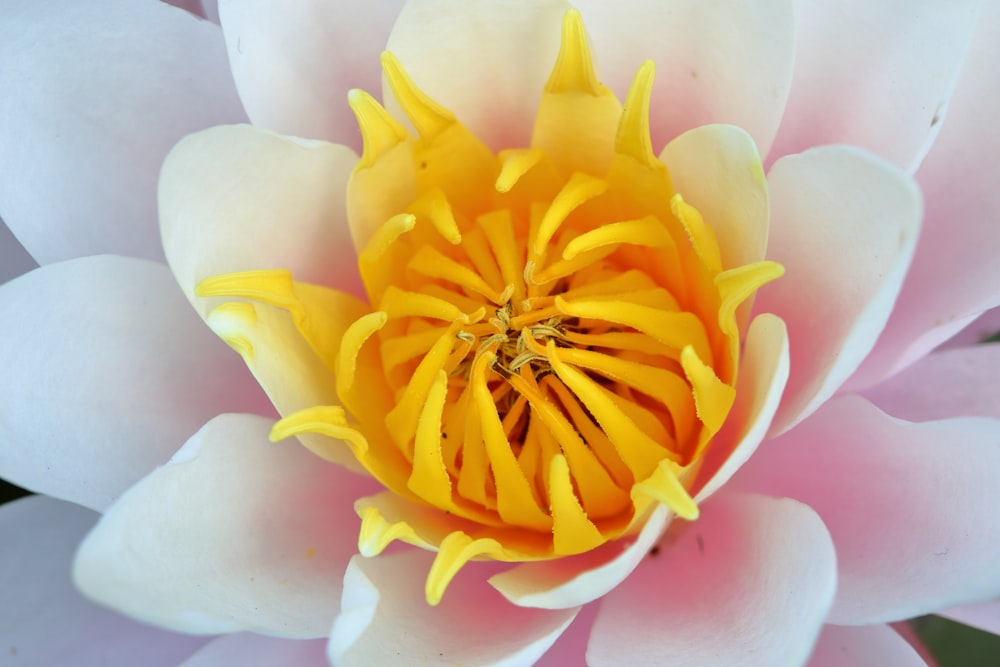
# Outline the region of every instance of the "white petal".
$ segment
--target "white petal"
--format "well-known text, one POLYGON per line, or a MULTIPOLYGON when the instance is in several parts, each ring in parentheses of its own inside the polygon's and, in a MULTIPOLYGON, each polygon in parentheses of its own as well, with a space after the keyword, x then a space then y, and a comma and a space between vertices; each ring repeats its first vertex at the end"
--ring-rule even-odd
POLYGON ((345 576, 342 612, 333 627, 329 650, 330 660, 340 667, 390 665, 405 655, 405 664, 412 667, 457 665, 505 666, 530 665, 550 647, 576 616, 578 609, 554 610, 523 609, 511 605, 487 584, 479 568, 466 566, 451 584, 440 604, 434 607, 427 606, 423 584, 434 557, 426 552, 410 548, 405 550, 372 558, 357 556, 352 560, 345 576))
POLYGON ((97 509, 104 509, 126 489, 170 457, 204 421, 224 410, 270 411, 265 397, 240 362, 192 313, 165 266, 144 260, 103 255, 48 265, 0 287, 0 402, 3 406, 4 442, 0 450, 0 473, 20 485, 97 509))
POLYGON ((761 289, 754 308, 758 312, 774 312, 786 322, 790 341, 791 371, 785 395, 773 428, 779 432, 798 422, 834 393, 870 351, 889 316, 917 241, 921 213, 920 194, 910 179, 898 169, 862 151, 846 147, 826 147, 776 161, 768 177, 772 209, 768 258, 785 265, 786 275, 761 289))
POLYGON ((1000 190, 995 186, 1000 179, 1000 132, 996 132, 996 120, 1000 115, 1000 86, 996 86, 1000 56, 1000 3, 985 1, 969 55, 939 135, 916 176, 926 200, 925 222, 913 263, 896 308, 874 351, 852 381, 852 387, 868 386, 917 360, 987 309, 1000 306, 1000 225, 1000 190))
POLYGON ((835 2, 807 2, 796 5, 797 50, 792 88, 772 154, 773 158, 828 144, 848 144, 861 147, 907 170, 914 170, 939 130, 971 40, 978 15, 979 0, 962 0, 943 3, 933 0, 912 0, 903 5, 895 0, 842 0, 835 2))
POLYGON ((880 408, 893 416, 911 421, 925 421, 966 416, 982 416, 1000 419, 1000 373, 1000 345, 986 344, 970 347, 956 348, 932 353, 905 370, 865 392, 865 396, 880 408))
POLYGON ((142 667, 173 667, 204 644, 204 639, 170 633, 146 626, 96 606, 82 597, 73 586, 69 574, 72 555, 78 541, 99 516, 78 506, 41 496, 33 496, 0 506, 0 532, 4 537, 0 547, 0 588, 3 592, 3 603, 0 607, 0 662, 13 666, 48 667, 63 665, 100 665, 106 667, 132 667, 140 655, 142 667))
POLYGON ((512 602, 520 606, 550 609, 561 609, 586 604, 608 593, 633 572, 645 555, 661 536, 672 518, 665 506, 660 506, 651 515, 637 537, 631 541, 617 541, 581 555, 556 560, 524 563, 491 577, 489 582, 512 602))
POLYGON ((178 666, 183 667, 328 667, 326 656, 326 643, 325 639, 303 640, 293 640, 268 637, 246 633, 227 635, 211 641, 199 651, 178 666))
MULTIPOLYGON (((485 143, 493 149, 527 147, 544 85, 555 62, 560 40, 562 16, 570 6, 561 0, 478 0, 473 7, 465 0, 424 0, 405 4, 389 37, 387 49, 397 56, 415 83, 434 100, 449 109, 485 143)), ((383 95, 387 107, 398 119, 406 118, 385 85, 383 95)))
POLYGON ((289 268, 298 280, 359 291, 355 255, 345 217, 345 188, 357 156, 345 147, 319 142, 303 143, 248 126, 216 127, 185 138, 171 152, 163 166, 159 192, 161 229, 166 256, 180 286, 203 315, 219 300, 196 299, 193 289, 202 279, 223 273, 258 269, 289 268))
POLYGON ((674 188, 689 203, 697 209, 718 237, 723 267, 732 268, 764 259, 767 244, 769 217, 768 190, 760 157, 751 137, 742 128, 726 125, 710 125, 691 130, 672 140, 666 147, 660 157, 668 167, 674 188))
POLYGON ((858 627, 826 625, 820 636, 815 649, 808 663, 808 667, 912 667, 926 667, 926 663, 909 643, 889 626, 882 624, 858 627))
POLYGON ((337 142, 360 149, 360 139, 354 117, 347 104, 347 91, 357 87, 376 94, 381 82, 379 55, 385 46, 392 23, 403 4, 403 0, 377 0, 363 3, 311 0, 277 3, 266 0, 232 0, 219 2, 219 12, 234 77, 245 108, 253 124, 285 134, 337 142))
POLYGON ((97 253, 114 253, 159 259, 163 257, 156 226, 155 191, 160 165, 169 148, 185 134, 215 124, 240 121, 245 117, 232 84, 219 27, 161 2, 126 0, 96 0, 84 4, 70 0, 40 0, 9 6, 0 21, 0 132, 4 154, 0 164, 0 214, 32 255, 42 264, 97 253))
POLYGON ((963 418, 915 424, 895 420, 855 395, 837 396, 797 427, 762 447, 731 483, 747 490, 797 499, 815 508, 829 529, 837 549, 839 575, 837 596, 829 621, 841 624, 862 624, 902 620, 958 604, 975 602, 1000 595, 1000 571, 995 564, 1000 535, 995 509, 1000 503, 996 472, 1000 467, 1000 421, 986 418, 963 418))
POLYGON ((716 123, 731 124, 745 129, 754 139, 761 155, 766 155, 776 133, 791 85, 795 38, 792 3, 786 0, 730 0, 708 3, 697 0, 633 0, 608 3, 597 0, 581 0, 577 3, 593 39, 595 55, 603 81, 623 99, 632 78, 645 59, 653 59, 658 69, 652 95, 651 133, 654 147, 660 147, 683 132, 702 125, 716 123))
POLYGON ((735 665, 768 667, 801 664, 807 658, 833 598, 835 583, 835 559, 832 542, 818 517, 807 507, 794 501, 753 495, 719 494, 706 504, 698 521, 688 524, 674 523, 677 534, 669 534, 655 555, 651 554, 623 584, 610 593, 601 603, 587 655, 590 667, 627 664, 636 666, 669 664, 673 666, 735 665))
POLYGON ((960 332, 943 343, 939 349, 944 349, 974 345, 984 342, 1000 333, 1000 307, 988 310, 980 316, 975 318, 973 322, 964 328, 960 332))
POLYGON ((247 415, 223 415, 213 420, 188 441, 171 462, 145 478, 111 507, 80 547, 73 572, 78 585, 87 595, 132 616, 180 631, 196 633, 251 631, 282 637, 311 638, 325 636, 339 608, 343 571, 355 549, 360 523, 352 507, 355 499, 372 491, 373 482, 321 460, 294 442, 269 443, 270 419, 247 415))

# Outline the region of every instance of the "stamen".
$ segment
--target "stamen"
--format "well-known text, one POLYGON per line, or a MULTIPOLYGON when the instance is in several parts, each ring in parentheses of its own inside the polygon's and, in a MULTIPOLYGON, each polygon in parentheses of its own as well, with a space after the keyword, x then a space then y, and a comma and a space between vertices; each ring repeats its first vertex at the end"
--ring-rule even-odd
POLYGON ((544 257, 547 246, 553 236, 572 211, 584 203, 604 193, 607 189, 607 182, 582 173, 577 172, 573 174, 553 201, 546 212, 534 237, 532 249, 536 257, 544 257))
POLYGON ((561 46, 557 59, 545 88, 547 93, 557 93, 578 92, 596 96, 606 94, 607 89, 597 79, 581 15, 578 10, 572 9, 567 11, 563 18, 561 46))
POLYGON ((435 376, 420 414, 416 430, 412 473, 408 482, 408 487, 421 498, 439 507, 450 507, 452 503, 451 488, 451 480, 443 460, 441 426, 448 385, 448 375, 441 369, 435 376))
POLYGON ((652 61, 646 60, 637 72, 630 86, 623 109, 615 140, 615 149, 616 153, 630 157, 646 167, 660 170, 664 168, 653 152, 650 135, 649 118, 651 95, 655 66, 652 61))
POLYGON ((438 188, 433 188, 423 195, 412 204, 410 211, 419 217, 426 218, 441 235, 450 243, 454 245, 461 243, 462 238, 450 204, 443 191, 438 188))
POLYGON ((426 139, 432 139, 450 126, 456 123, 455 115, 435 102, 418 88, 403 68, 396 56, 389 52, 383 52, 381 58, 383 72, 395 98, 420 135, 426 139))
POLYGON ((673 240, 669 233, 655 216, 648 216, 643 219, 609 223, 581 235, 571 240, 561 254, 564 260, 572 260, 582 253, 613 245, 628 244, 651 248, 660 248, 673 245, 673 240))
POLYGON ((501 166, 500 172, 494 185, 498 193, 508 193, 524 175, 543 160, 545 156, 544 151, 537 149, 512 149, 503 151, 498 154, 501 166))
POLYGON ((353 89, 348 92, 348 103, 356 118, 363 142, 363 153, 356 169, 372 167, 380 157, 407 139, 408 134, 403 126, 397 121, 373 98, 363 90, 353 89))
POLYGON ((350 391, 355 378, 357 358, 361 348, 370 337, 384 326, 388 320, 388 314, 382 311, 377 311, 366 315, 353 322, 344 333, 341 342, 338 353, 337 376, 337 386, 338 394, 343 395, 350 391))

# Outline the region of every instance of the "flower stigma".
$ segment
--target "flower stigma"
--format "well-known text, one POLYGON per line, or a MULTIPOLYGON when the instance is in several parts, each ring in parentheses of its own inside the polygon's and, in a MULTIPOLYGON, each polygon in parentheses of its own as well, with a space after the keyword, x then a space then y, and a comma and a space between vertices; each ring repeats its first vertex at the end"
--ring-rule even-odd
MULTIPOLYGON (((415 134, 361 90, 348 95, 365 144, 348 187, 348 216, 359 252, 358 266, 370 305, 356 304, 336 290, 296 281, 284 270, 251 271, 208 278, 198 286, 198 295, 245 298, 290 312, 297 331, 335 379, 328 403, 286 413, 271 431, 274 441, 298 435, 319 456, 365 470, 388 490, 357 502, 360 553, 374 556, 396 539, 438 552, 425 585, 428 603, 437 604, 454 575, 470 560, 531 561, 580 554, 637 531, 658 503, 687 521, 699 515, 691 493, 707 451, 733 407, 744 311, 757 288, 783 274, 781 265, 765 261, 726 267, 713 228, 674 189, 666 166, 652 151, 648 124, 653 62, 640 66, 623 105, 597 78, 579 12, 569 11, 564 17, 560 50, 539 106, 530 147, 492 152, 449 112, 418 89, 392 53, 381 58, 385 79, 415 134)), ((214 329, 252 364, 254 345, 218 323, 214 329)), ((245 301, 216 308, 216 322, 247 313, 245 301)))

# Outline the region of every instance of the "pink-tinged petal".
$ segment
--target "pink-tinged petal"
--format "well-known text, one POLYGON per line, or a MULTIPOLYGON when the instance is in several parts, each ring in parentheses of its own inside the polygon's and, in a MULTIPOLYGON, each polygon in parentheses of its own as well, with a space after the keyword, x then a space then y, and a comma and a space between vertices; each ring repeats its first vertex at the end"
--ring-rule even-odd
POLYGON ((1000 541, 1000 527, 994 510, 1000 502, 995 470, 1000 470, 999 421, 985 418, 963 418, 915 424, 893 419, 860 397, 845 395, 835 398, 793 430, 761 447, 732 483, 757 492, 798 499, 814 508, 827 526, 836 544, 839 576, 837 597, 829 621, 849 625, 902 620, 954 605, 975 602, 1000 595, 1000 568, 996 568, 996 546, 1000 541))
POLYGON ((982 8, 976 35, 940 133, 916 176, 926 200, 925 223, 914 259, 895 310, 874 351, 851 382, 852 387, 869 386, 918 359, 951 336, 984 311, 1000 305, 1000 189, 996 185, 1000 180, 1000 132, 996 132, 996 120, 1000 115, 1000 90, 997 65, 1000 60, 1000 4, 986 1, 982 8))
POLYGON ((1000 600, 996 600, 977 604, 954 607, 938 612, 941 616, 988 632, 1000 635, 1000 600))
POLYGON ((599 607, 599 603, 585 605, 576 616, 573 621, 548 651, 535 663, 533 667, 568 667, 578 665, 586 665, 586 652, 593 626, 599 607))
POLYGON ((183 667, 328 667, 325 639, 301 640, 293 640, 268 637, 246 633, 223 636, 212 641, 178 666, 183 667))
POLYGON ((42 0, 11 5, 0 19, 0 138, 4 153, 0 165, 0 214, 34 258, 43 264, 79 256, 107 253, 162 259, 156 219, 156 184, 161 162, 172 145, 185 134, 220 123, 240 122, 245 118, 231 78, 219 27, 161 2, 126 0, 98 0, 84 4, 70 0, 42 0))
POLYGON ((888 625, 879 624, 859 627, 828 625, 824 627, 809 662, 808 667, 914 667, 926 667, 927 664, 909 643, 888 625))
POLYGON ((408 666, 482 665, 511 667, 533 664, 556 640, 577 615, 578 608, 551 611, 514 607, 488 585, 476 567, 466 567, 456 577, 438 606, 428 607, 424 592, 424 582, 434 554, 411 548, 373 558, 354 557, 345 576, 342 612, 334 624, 329 645, 329 659, 340 667, 388 665, 403 659, 408 666))
POLYGON ((783 158, 774 164, 768 177, 772 214, 767 257, 784 265, 787 274, 759 290, 755 306, 756 312, 773 312, 786 322, 790 342, 791 368, 787 387, 772 433, 785 430, 810 414, 839 388, 872 348, 891 311, 915 247, 921 216, 920 192, 902 171, 870 154, 848 147, 826 147, 783 158))
POLYGON ((37 264, 13 235, 5 224, 0 219, 0 284, 4 283, 37 267, 37 264))
POLYGON ((982 416, 1000 419, 1000 345, 986 344, 972 347, 956 348, 930 354, 913 365, 864 393, 866 397, 881 409, 895 417, 919 422, 958 417, 982 416))
MULTIPOLYGON (((472 6, 465 0, 425 0, 406 3, 394 26, 386 48, 397 56, 416 84, 433 99, 450 110, 485 143, 495 150, 529 145, 536 112, 559 48, 562 17, 570 6, 562 0, 479 0, 472 6)), ((383 95, 387 108, 399 119, 405 118, 387 86, 383 85, 383 95)))
POLYGON ((223 0, 218 7, 232 70, 241 99, 251 121, 256 125, 288 135, 337 142, 360 149, 361 143, 354 117, 347 104, 347 90, 359 87, 375 94, 381 83, 379 57, 403 0, 377 0, 363 3, 311 0, 277 3, 266 0, 223 0))
POLYGON ((754 139, 761 155, 766 155, 778 129, 792 79, 795 43, 792 1, 784 0, 731 0, 709 3, 694 0, 631 0, 609 4, 600 0, 582 0, 576 2, 591 34, 602 80, 623 100, 631 79, 644 61, 651 58, 658 66, 652 96, 651 133, 654 147, 660 147, 683 132, 702 125, 717 123, 734 125, 745 129, 754 139))
POLYGON ((297 280, 337 287, 349 291, 360 292, 355 255, 345 217, 345 187, 357 156, 345 147, 319 142, 301 142, 246 125, 217 127, 186 137, 171 151, 163 167, 159 191, 160 224, 166 256, 180 286, 203 315, 218 301, 195 298, 193 289, 202 279, 227 272, 279 268, 290 269, 297 280))
POLYGON ((691 130, 670 141, 660 156, 668 168, 674 188, 686 201, 697 209, 717 235, 723 267, 730 268, 764 259, 768 236, 769 216, 768 190, 762 163, 752 138, 742 128, 726 125, 708 125, 691 130))
POLYGON ((809 654, 833 598, 836 581, 834 548, 822 523, 811 509, 792 500, 726 493, 712 498, 697 521, 681 526, 675 535, 669 534, 655 555, 651 554, 632 575, 601 602, 587 655, 589 665, 595 667, 626 664, 687 666, 720 665, 765 666, 802 664, 809 654))
POLYGON ((294 442, 270 443, 267 438, 273 421, 252 415, 223 415, 206 424, 170 461, 130 489, 104 516, 82 544, 73 567, 76 583, 85 594, 128 615, 179 631, 203 634, 246 631, 293 638, 325 637, 339 608, 343 572, 355 550, 359 521, 353 509, 354 499, 372 491, 373 482, 325 462, 294 442))
POLYGON ((789 354, 787 330, 783 322, 772 314, 763 313, 753 320, 746 334, 736 388, 736 398, 726 422, 708 450, 702 470, 706 480, 696 493, 695 500, 701 502, 709 497, 725 484, 752 455, 765 437, 779 405, 789 373, 789 354))
POLYGON ((586 604, 608 593, 633 572, 645 555, 661 536, 673 517, 664 505, 654 510, 635 539, 630 541, 619 540, 580 555, 555 560, 525 563, 490 577, 490 583, 513 603, 521 606, 548 609, 563 609, 586 604))
POLYGON ((144 625, 96 606, 82 597, 73 586, 69 574, 72 555, 79 540, 99 516, 81 507, 42 496, 33 496, 0 506, 0 578, 3 601, 0 610, 0 660, 5 665, 29 667, 50 667, 64 665, 100 665, 106 667, 132 667, 141 654, 143 667, 173 667, 204 645, 205 639, 170 633, 144 625))
POLYGON ((189 309, 166 267, 146 260, 101 255, 50 264, 0 287, 0 400, 4 413, 0 454, 0 474, 21 486, 100 510, 161 463, 165 462, 206 420, 222 411, 268 411, 267 401, 246 369, 189 309))
POLYGON ((1000 308, 993 308, 986 311, 958 333, 950 338, 937 349, 941 350, 978 344, 1000 334, 1000 308))
POLYGON ((849 0, 837 2, 803 3, 796 5, 797 52, 791 93, 771 155, 772 159, 827 144, 848 144, 861 147, 905 169, 914 170, 940 130, 975 28, 980 0, 962 0, 944 3, 933 0, 919 0, 902 5, 892 0, 849 0))

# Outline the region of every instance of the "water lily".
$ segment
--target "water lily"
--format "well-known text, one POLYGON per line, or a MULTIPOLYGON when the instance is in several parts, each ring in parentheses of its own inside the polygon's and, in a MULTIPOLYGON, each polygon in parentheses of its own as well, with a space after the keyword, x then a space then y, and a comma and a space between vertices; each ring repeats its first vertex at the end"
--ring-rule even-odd
POLYGON ((23 599, 42 589, 98 641, 68 632, 53 649, 39 623, 6 623, 19 656, 102 655, 127 663, 144 644, 162 664, 426 664, 844 664, 924 664, 915 649, 888 624, 942 609, 992 628, 988 601, 999 596, 995 471, 1000 468, 994 346, 937 347, 1000 302, 997 172, 997 3, 792 3, 612 3, 410 1, 339 10, 322 3, 221 3, 216 24, 162 3, 102 0, 102 12, 52 0, 6 9, 0 20, 4 89, 0 125, 9 157, 0 168, 0 214, 41 267, 1 287, 4 477, 46 495, 5 506, 0 518, 19 544, 6 555, 23 599), (67 584, 71 549, 86 534, 72 564, 76 585, 93 600, 172 635, 90 607, 67 584))

